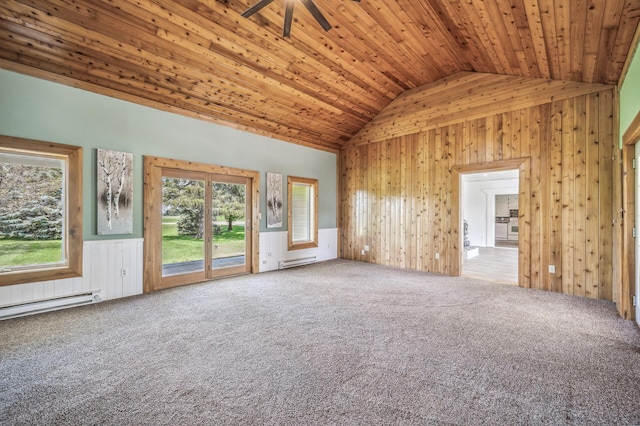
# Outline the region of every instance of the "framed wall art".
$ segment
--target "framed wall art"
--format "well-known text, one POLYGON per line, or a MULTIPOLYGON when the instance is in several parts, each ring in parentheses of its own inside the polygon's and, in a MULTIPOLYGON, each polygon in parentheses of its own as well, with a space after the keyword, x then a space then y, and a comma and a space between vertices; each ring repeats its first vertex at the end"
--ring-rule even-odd
POLYGON ((283 178, 282 174, 266 172, 267 177, 266 181, 267 187, 267 228, 279 228, 283 226, 283 178))
POLYGON ((100 235, 129 234, 133 233, 133 154, 109 150, 97 149, 97 233, 100 235))

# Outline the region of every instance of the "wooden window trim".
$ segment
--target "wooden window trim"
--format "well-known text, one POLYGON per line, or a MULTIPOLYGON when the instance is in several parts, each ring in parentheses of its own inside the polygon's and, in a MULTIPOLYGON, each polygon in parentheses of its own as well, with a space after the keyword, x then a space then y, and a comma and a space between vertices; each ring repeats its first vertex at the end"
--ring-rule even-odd
POLYGON ((318 180, 316 179, 288 176, 287 181, 287 186, 288 204, 287 208, 288 214, 288 250, 298 250, 318 247, 318 220, 319 214, 318 199, 318 180), (292 191, 294 183, 299 183, 312 186, 314 192, 313 197, 314 203, 313 210, 314 219, 313 228, 310 233, 312 240, 303 242, 293 242, 293 234, 292 205, 293 191, 292 191))
POLYGON ((64 216, 65 224, 65 234, 64 238, 68 264, 64 266, 42 267, 32 270, 20 270, 0 273, 0 286, 4 286, 34 282, 55 280, 82 276, 83 252, 82 159, 82 147, 0 135, 0 149, 5 149, 9 151, 45 155, 50 154, 63 157, 67 166, 65 199, 66 203, 64 216))

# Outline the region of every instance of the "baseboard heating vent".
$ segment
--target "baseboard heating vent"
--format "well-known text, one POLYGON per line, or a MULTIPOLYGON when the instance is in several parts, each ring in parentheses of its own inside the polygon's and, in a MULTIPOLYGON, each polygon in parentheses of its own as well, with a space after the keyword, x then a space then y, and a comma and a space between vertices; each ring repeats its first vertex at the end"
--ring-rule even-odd
POLYGON ((94 303, 101 301, 102 299, 100 290, 49 299, 39 301, 4 307, 0 308, 0 320, 14 318, 34 314, 94 303))
POLYGON ((285 269, 293 267, 305 265, 315 263, 316 261, 316 256, 312 256, 308 257, 289 260, 279 261, 279 269, 285 269))

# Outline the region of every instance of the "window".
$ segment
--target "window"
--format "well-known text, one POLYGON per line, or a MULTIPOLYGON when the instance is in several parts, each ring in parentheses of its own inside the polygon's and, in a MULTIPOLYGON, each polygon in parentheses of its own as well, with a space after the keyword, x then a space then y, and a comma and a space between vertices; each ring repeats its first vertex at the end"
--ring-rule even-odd
POLYGON ((0 286, 81 276, 82 271, 82 148, 73 146, 9 137, 0 135, 0 286))
POLYGON ((288 249, 291 250, 318 247, 318 181, 315 179, 309 179, 288 176, 288 249))

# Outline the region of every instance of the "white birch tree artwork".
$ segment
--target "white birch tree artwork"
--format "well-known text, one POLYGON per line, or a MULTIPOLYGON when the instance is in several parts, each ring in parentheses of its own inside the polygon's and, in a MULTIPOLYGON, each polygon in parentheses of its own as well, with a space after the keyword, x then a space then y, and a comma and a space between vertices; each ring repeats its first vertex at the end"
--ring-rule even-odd
POLYGON ((133 230, 133 154, 109 150, 97 149, 97 186, 98 204, 97 209, 98 215, 97 228, 99 235, 120 234, 131 234, 133 230))
POLYGON ((274 173, 267 173, 267 228, 279 228, 283 226, 283 216, 282 189, 283 185, 282 174, 274 173))

